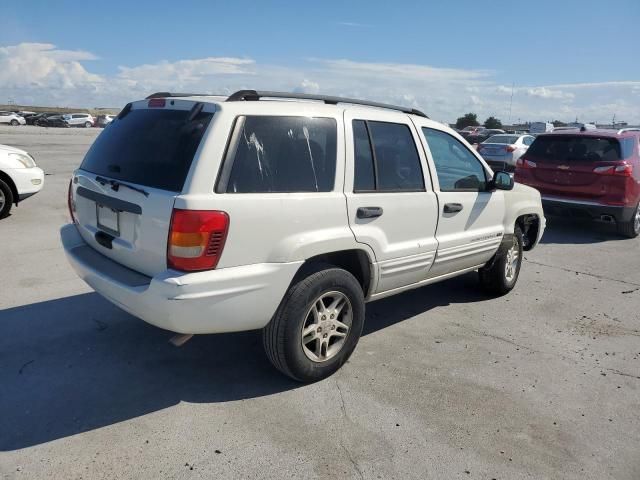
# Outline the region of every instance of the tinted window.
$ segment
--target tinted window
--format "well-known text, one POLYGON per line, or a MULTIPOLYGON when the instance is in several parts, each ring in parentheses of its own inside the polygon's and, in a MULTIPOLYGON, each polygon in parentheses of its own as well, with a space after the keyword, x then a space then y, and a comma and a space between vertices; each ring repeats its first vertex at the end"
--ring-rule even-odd
POLYGON ((443 132, 423 127, 423 132, 426 138, 436 169, 441 191, 483 191, 486 186, 486 177, 484 168, 478 160, 463 144, 453 137, 443 132))
POLYGON ((530 157, 553 162, 585 162, 614 161, 621 159, 621 146, 617 139, 606 137, 595 137, 580 135, 547 135, 545 136, 539 136, 528 150, 527 156, 530 157))
POLYGON ((355 161, 354 170, 354 191, 372 191, 376 189, 373 157, 366 125, 363 120, 354 120, 352 123, 353 127, 354 143, 354 157, 355 161))
POLYGON ((336 137, 337 125, 335 119, 285 116, 245 116, 237 119, 231 144, 225 162, 225 168, 218 190, 234 193, 277 192, 325 192, 333 190, 335 180, 336 158, 336 137))
POLYGON ((411 191, 424 190, 424 179, 417 150, 409 126, 402 124, 371 121, 367 123, 371 137, 375 158, 377 174, 377 189, 381 191, 390 191, 407 190, 411 191))
POLYGON ((535 140, 534 137, 533 137, 528 136, 523 138, 523 142, 526 146, 530 146, 533 142, 535 140))
POLYGON ((123 118, 114 121, 111 126, 100 134, 86 155, 81 168, 92 173, 147 186, 172 191, 181 191, 196 151, 212 116, 212 113, 200 113, 192 121, 188 121, 190 111, 161 109, 138 109, 131 111, 123 118))

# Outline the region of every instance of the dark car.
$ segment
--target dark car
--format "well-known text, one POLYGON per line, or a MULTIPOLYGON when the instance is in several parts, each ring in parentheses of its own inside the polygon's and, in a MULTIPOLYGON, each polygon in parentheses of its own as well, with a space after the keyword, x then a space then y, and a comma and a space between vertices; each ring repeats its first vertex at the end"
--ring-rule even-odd
POLYGON ((494 135, 503 134, 507 133, 503 130, 499 129, 484 129, 471 134, 466 137, 466 140, 471 144, 479 144, 483 142, 489 138, 494 135))
POLYGON ((42 113, 41 115, 34 119, 33 124, 39 126, 51 126, 50 123, 52 118, 55 117, 59 117, 60 115, 59 113, 51 112, 45 112, 47 113, 42 113))
POLYGON ((466 139, 471 135, 474 135, 484 130, 486 130, 486 128, 482 126, 468 126, 459 131, 459 132, 462 137, 466 139))
POLYGON ((619 232, 627 237, 637 237, 640 233, 640 128, 629 128, 618 130, 600 130, 586 129, 566 130, 539 135, 523 156, 516 162, 515 181, 534 187, 541 192, 545 214, 581 217, 616 224, 619 232))

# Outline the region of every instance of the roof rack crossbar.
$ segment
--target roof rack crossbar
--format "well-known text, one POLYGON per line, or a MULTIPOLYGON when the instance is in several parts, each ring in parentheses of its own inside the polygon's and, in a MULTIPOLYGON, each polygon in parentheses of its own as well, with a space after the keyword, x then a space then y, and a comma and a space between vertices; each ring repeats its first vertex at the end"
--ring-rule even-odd
POLYGON ((266 91, 245 90, 241 90, 234 93, 227 98, 227 102, 240 101, 256 101, 262 98, 270 98, 293 99, 322 101, 326 104, 335 105, 339 103, 344 103, 396 110, 405 113, 412 114, 428 118, 428 116, 419 110, 411 108, 382 103, 356 99, 332 96, 319 95, 299 93, 293 93, 266 91))
POLYGON ((628 128, 623 128, 618 130, 617 134, 619 134, 631 131, 640 131, 640 127, 626 127, 628 128))
POLYGON ((161 98, 187 97, 204 96, 215 96, 215 95, 203 93, 184 93, 162 92, 156 92, 146 97, 146 99, 161 98))

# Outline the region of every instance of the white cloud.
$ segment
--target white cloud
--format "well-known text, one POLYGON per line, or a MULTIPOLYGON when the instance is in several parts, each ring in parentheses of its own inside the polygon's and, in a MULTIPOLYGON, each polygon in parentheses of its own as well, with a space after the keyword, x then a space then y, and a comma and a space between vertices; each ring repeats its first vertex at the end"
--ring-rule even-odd
POLYGON ((0 48, 0 94, 17 102, 47 105, 102 106, 120 106, 133 99, 144 97, 153 91, 195 91, 224 94, 245 88, 339 95, 405 105, 423 110, 435 120, 450 121, 469 111, 476 112, 481 120, 492 114, 507 122, 512 93, 511 120, 573 120, 576 116, 584 120, 608 121, 615 112, 616 118, 640 123, 640 112, 637 108, 640 81, 625 81, 547 85, 505 86, 495 81, 495 72, 489 70, 442 68, 428 65, 381 62, 359 62, 348 59, 307 59, 295 67, 260 63, 251 58, 213 57, 168 61, 121 67, 111 75, 91 74, 90 63, 97 58, 93 54, 80 50, 61 50, 50 44, 29 43, 0 48))

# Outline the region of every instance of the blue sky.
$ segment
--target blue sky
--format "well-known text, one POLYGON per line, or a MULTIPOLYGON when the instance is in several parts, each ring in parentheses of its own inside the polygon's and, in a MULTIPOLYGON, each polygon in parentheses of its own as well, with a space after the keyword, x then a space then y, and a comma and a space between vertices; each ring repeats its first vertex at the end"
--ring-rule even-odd
POLYGON ((120 104, 153 89, 199 88, 218 93, 246 86, 353 95, 420 106, 439 119, 450 121, 469 110, 485 115, 508 116, 511 85, 515 84, 512 117, 526 119, 572 118, 585 115, 603 122, 615 113, 619 119, 640 120, 640 62, 638 58, 638 26, 640 22, 640 0, 601 1, 584 0, 509 2, 505 1, 391 2, 362 1, 286 2, 220 2, 204 1, 156 2, 137 0, 95 2, 24 0, 0 5, 0 100, 50 102, 75 105, 120 104))

